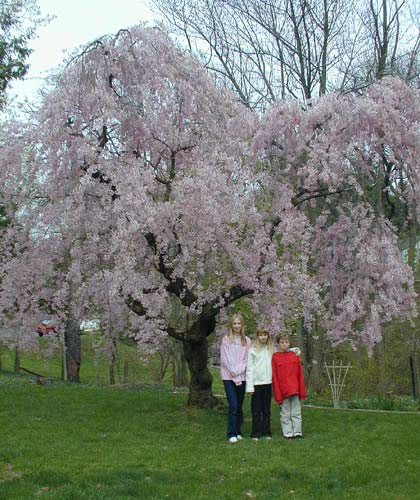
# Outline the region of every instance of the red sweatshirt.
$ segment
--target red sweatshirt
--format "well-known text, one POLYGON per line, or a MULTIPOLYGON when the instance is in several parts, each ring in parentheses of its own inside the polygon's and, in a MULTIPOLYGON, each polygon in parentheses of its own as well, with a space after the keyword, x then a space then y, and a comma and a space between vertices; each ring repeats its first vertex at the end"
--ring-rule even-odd
POLYGON ((304 380, 303 372, 300 360, 298 356, 293 352, 290 351, 286 352, 275 352, 272 358, 272 378, 274 397, 277 403, 281 404, 285 398, 295 395, 298 395, 301 400, 305 399, 307 395, 304 380))

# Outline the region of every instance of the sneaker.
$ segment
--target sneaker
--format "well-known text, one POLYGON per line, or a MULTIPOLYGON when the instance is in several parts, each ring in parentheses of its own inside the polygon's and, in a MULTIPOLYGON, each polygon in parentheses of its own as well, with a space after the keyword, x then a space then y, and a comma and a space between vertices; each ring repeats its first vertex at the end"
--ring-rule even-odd
POLYGON ((267 440, 271 440, 272 439, 271 436, 264 436, 264 439, 267 440))
POLYGON ((237 441, 239 441, 243 440, 243 437, 241 435, 237 435, 236 437, 237 441))
POLYGON ((253 437, 252 440, 258 442, 259 440, 259 438, 257 437, 253 437))
POLYGON ((237 443, 238 439, 234 436, 233 436, 229 438, 228 441, 228 442, 234 444, 232 443, 237 443))

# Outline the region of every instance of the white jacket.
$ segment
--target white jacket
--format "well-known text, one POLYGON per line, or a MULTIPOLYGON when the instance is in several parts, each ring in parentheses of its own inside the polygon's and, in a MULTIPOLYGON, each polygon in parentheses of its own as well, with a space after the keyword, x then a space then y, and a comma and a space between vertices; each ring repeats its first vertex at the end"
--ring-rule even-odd
POLYGON ((271 362, 273 351, 264 346, 263 345, 259 351, 253 345, 248 352, 246 374, 246 392, 250 393, 254 393, 254 385, 260 385, 271 384, 272 380, 272 371, 271 362))
MULTIPOLYGON (((253 346, 248 350, 246 372, 246 393, 254 393, 254 385, 264 385, 272 383, 272 366, 271 362, 274 351, 267 348, 267 346, 262 346, 260 350, 258 350, 253 346)), ((301 351, 299 347, 293 347, 288 350, 293 352, 300 357, 301 351)))

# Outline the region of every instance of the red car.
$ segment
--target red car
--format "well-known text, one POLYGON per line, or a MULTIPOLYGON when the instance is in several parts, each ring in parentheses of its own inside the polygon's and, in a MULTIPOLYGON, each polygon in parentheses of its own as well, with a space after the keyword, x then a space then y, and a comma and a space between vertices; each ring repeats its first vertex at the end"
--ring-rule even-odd
POLYGON ((58 327, 54 325, 52 321, 48 320, 43 320, 36 328, 37 334, 41 337, 44 335, 50 335, 55 334, 57 337, 58 333, 58 327))

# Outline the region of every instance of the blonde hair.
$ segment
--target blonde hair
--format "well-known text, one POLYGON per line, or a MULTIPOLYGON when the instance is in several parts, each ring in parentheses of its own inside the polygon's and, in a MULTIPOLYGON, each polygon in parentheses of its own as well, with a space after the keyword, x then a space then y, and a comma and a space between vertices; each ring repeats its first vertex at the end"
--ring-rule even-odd
POLYGON ((255 349, 259 351, 263 346, 259 340, 259 336, 262 335, 267 335, 267 341, 266 346, 269 351, 273 351, 273 343, 272 336, 270 332, 267 328, 259 328, 257 330, 254 338, 252 344, 255 349))
POLYGON ((235 321, 240 321, 241 325, 240 338, 241 336, 241 343, 244 347, 247 343, 246 341, 245 330, 245 322, 242 316, 242 315, 237 313, 232 316, 228 323, 228 330, 227 334, 231 342, 232 342, 233 344, 235 335, 233 331, 233 326, 232 326, 235 321))

